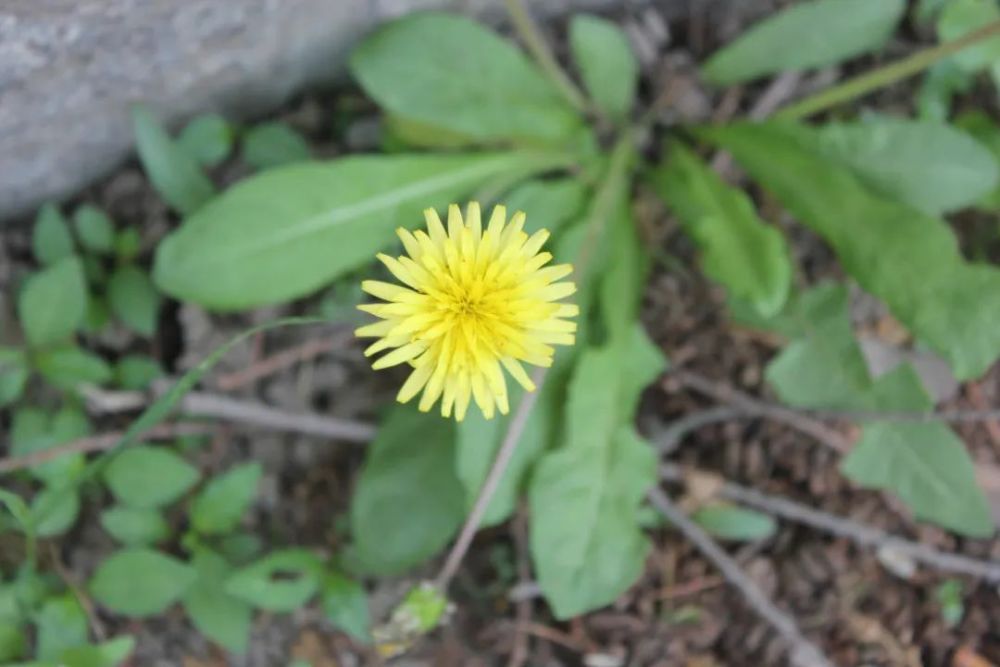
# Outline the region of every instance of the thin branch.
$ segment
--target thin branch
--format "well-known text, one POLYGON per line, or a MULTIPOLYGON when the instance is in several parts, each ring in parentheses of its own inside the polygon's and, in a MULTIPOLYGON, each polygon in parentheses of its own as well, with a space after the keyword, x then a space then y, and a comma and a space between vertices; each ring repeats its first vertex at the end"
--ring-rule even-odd
POLYGON ((709 535, 696 524, 658 487, 654 487, 648 494, 649 501, 698 548, 704 556, 714 563, 726 580, 741 592, 754 611, 776 629, 789 646, 790 663, 804 667, 833 667, 833 663, 825 656, 819 648, 804 636, 792 618, 776 606, 742 570, 736 561, 729 556, 709 535))
MULTIPOLYGON (((368 423, 304 413, 287 412, 258 402, 236 400, 225 396, 195 391, 184 396, 179 403, 179 411, 184 414, 232 422, 240 425, 360 443, 367 443, 374 437, 376 428, 368 423)), ((37 465, 71 453, 85 453, 112 449, 121 439, 125 432, 114 432, 82 438, 50 449, 38 451, 24 456, 0 459, 0 474, 37 465)), ((91 388, 87 393, 87 399, 100 410, 107 412, 109 408, 131 410, 143 407, 150 400, 144 394, 136 392, 106 392, 91 388)), ((140 437, 144 440, 178 437, 184 435, 200 435, 214 432, 215 426, 206 424, 176 423, 155 426, 140 437)))
POLYGON ((850 443, 844 436, 800 411, 766 402, 728 386, 710 380, 690 371, 675 369, 666 376, 677 381, 683 385, 717 400, 735 406, 748 415, 764 417, 786 424, 814 438, 818 441, 839 452, 845 453, 851 449, 850 443))
POLYGON ((719 406, 686 415, 672 422, 651 440, 653 445, 662 455, 672 453, 689 433, 709 425, 725 422, 744 417, 756 417, 730 406, 719 406))
POLYGON ((338 335, 322 338, 308 340, 300 344, 283 350, 261 360, 244 369, 226 374, 218 375, 214 380, 215 386, 222 391, 230 391, 245 386, 295 365, 333 351, 341 347, 354 336, 351 331, 343 331, 338 335))
POLYGON ((366 443, 374 438, 377 428, 371 424, 340 418, 319 416, 315 414, 284 411, 259 402, 237 400, 221 395, 195 391, 187 394, 180 402, 180 410, 186 414, 213 418, 272 430, 293 432, 305 435, 329 438, 351 442, 366 443))
MULTIPOLYGON (((374 437, 376 429, 373 425, 353 420, 282 410, 257 401, 243 400, 208 392, 190 391, 178 401, 177 411, 187 415, 218 419, 272 430, 293 432, 311 436, 326 437, 353 442, 366 443, 374 437)), ((139 392, 116 392, 90 387, 84 393, 90 410, 104 414, 142 409, 166 388, 170 387, 171 383, 163 383, 154 388, 152 396, 139 392)))
MULTIPOLYGON (((523 598, 516 603, 516 616, 513 643, 507 667, 522 667, 528 659, 529 647, 529 635, 527 629, 532 620, 533 608, 533 602, 531 598, 523 598)), ((531 578, 531 570, 528 551, 528 518, 525 504, 521 502, 511 526, 514 540, 518 578, 520 583, 528 583, 531 578)))
POLYGON ((95 609, 93 602, 74 575, 62 563, 57 546, 54 542, 49 542, 49 554, 53 567, 57 574, 70 590, 85 613, 95 639, 102 642, 106 639, 107 635, 106 629, 95 609))
POLYGON ((505 0, 505 4, 513 26, 529 51, 546 74, 553 82, 572 107, 578 111, 583 112, 587 110, 586 98, 558 63, 541 32, 525 6, 523 0, 505 0))
POLYGON ((537 368, 532 378, 536 387, 535 391, 525 393, 519 404, 489 472, 480 490, 476 501, 447 557, 435 583, 438 590, 445 591, 456 573, 467 551, 487 509, 512 458, 531 413, 536 405, 547 372, 546 368, 537 368))
MULTIPOLYGON (((36 451, 26 455, 0 459, 0 474, 6 473, 39 465, 68 454, 97 452, 114 448, 124 435, 123 431, 109 433, 81 438, 50 449, 36 451)), ((158 425, 140 436, 140 440, 166 439, 192 435, 204 435, 212 433, 217 429, 213 426, 207 424, 174 423, 158 425)))
MULTIPOLYGON (((729 482, 724 482, 718 490, 719 496, 727 500, 749 506, 787 520, 807 525, 839 537, 847 538, 859 545, 867 547, 887 547, 914 560, 942 571, 973 576, 992 582, 1000 582, 1000 561, 996 563, 938 550, 926 545, 894 536, 879 529, 812 508, 784 498, 773 496, 729 482)), ((660 477, 667 481, 684 481, 684 472, 677 465, 665 464, 660 467, 660 477)))
POLYGON ((1000 21, 995 21, 951 41, 919 51, 907 57, 867 72, 833 86, 792 104, 779 111, 774 117, 785 120, 800 120, 830 108, 856 99, 877 90, 915 75, 943 59, 970 46, 1000 34, 1000 21))
POLYGON ((667 376, 678 381, 683 385, 721 402, 734 405, 749 412, 774 418, 780 421, 789 421, 794 418, 810 420, 878 421, 920 423, 944 422, 953 423, 976 423, 1000 421, 1000 409, 953 410, 933 411, 881 411, 793 408, 762 400, 724 384, 716 382, 689 370, 675 369, 667 376))

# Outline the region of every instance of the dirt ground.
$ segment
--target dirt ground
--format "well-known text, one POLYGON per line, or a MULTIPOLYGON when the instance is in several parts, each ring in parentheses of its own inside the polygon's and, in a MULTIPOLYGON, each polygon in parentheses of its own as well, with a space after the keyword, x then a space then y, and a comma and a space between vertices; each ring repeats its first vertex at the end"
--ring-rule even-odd
MULTIPOLYGON (((654 546, 642 579, 613 606, 567 623, 556 622, 525 581, 523 524, 520 519, 480 533, 453 589, 458 611, 448 626, 394 664, 408 667, 506 665, 515 646, 527 651, 523 664, 535 667, 786 665, 785 644, 681 535, 668 527, 653 528, 654 546)), ((922 566, 914 572, 891 573, 874 550, 783 520, 775 537, 754 545, 725 545, 748 574, 837 664, 978 667, 1000 664, 1000 591, 994 586, 963 576, 965 614, 956 627, 946 627, 933 591, 949 576, 922 566)), ((666 459, 947 550, 987 559, 1000 559, 1000 541, 964 540, 913 519, 880 494, 856 489, 837 472, 838 453, 796 430, 765 418, 736 419, 698 429, 673 448, 666 459)), ((736 326, 727 318, 724 297, 697 269, 692 244, 649 193, 638 191, 634 208, 646 238, 662 252, 646 289, 642 320, 675 366, 694 371, 720 385, 768 398, 762 371, 781 343, 736 326)), ((267 544, 308 546, 334 551, 344 536, 340 528, 363 452, 360 446, 233 428, 198 450, 195 459, 207 472, 250 457, 265 465, 265 478, 248 526, 267 544)), ((394 392, 396 377, 372 373, 359 344, 341 330, 311 328, 268 333, 236 348, 214 371, 206 386, 287 409, 369 420, 394 392), (277 352, 323 340, 322 352, 258 381, 241 380, 238 372, 261 364, 277 352)), ((134 632, 139 640, 134 666, 281 667, 296 657, 311 660, 313 667, 378 664, 365 648, 323 626, 319 612, 312 608, 290 616, 259 614, 247 656, 227 656, 198 636, 178 611, 149 621, 126 623, 100 615, 106 630, 134 632)), ((653 8, 622 18, 643 59, 645 94, 651 99, 671 88, 670 106, 661 113, 664 126, 680 120, 704 120, 748 113, 767 91, 767 83, 720 94, 704 89, 693 66, 751 17, 693 15, 668 26, 653 8)), ((173 371, 188 367, 248 324, 314 308, 320 298, 237 316, 209 316, 198 308, 169 303, 151 345, 116 330, 88 342, 111 356, 130 351, 151 352, 173 371)), ((301 98, 279 115, 310 138, 319 157, 377 148, 375 112, 353 91, 339 91, 301 98)), ((142 229, 144 257, 176 222, 134 163, 80 196, 103 207, 119 225, 142 229)), ((53 543, 50 553, 81 581, 114 546, 95 521, 100 498, 90 498, 76 529, 53 543)), ((673 421, 717 404, 668 375, 643 398, 640 427, 653 441, 673 421)), ((788 231, 804 285, 842 276, 828 248, 761 197, 761 211, 788 231)), ((0 231, 0 293, 11 294, 11 285, 32 265, 26 224, 0 231)), ((1000 368, 995 366, 983 380, 958 390, 948 406, 979 408, 1000 403, 1000 368)), ((857 294, 855 312, 859 331, 896 345, 898 331, 878 305, 857 294)), ((978 461, 1000 465, 1000 435, 981 424, 957 427, 978 461)), ((396 597, 424 573, 416 572, 409 579, 372 581, 373 613, 384 615, 396 597)), ((905 109, 914 89, 905 87, 865 101, 865 107, 887 111, 905 109)), ((792 96, 845 75, 848 71, 826 71, 789 83, 792 96)), ((904 33, 888 50, 890 57, 911 51, 924 36, 904 33)), ((216 170, 216 181, 227 184, 243 174, 231 163, 216 170)), ((971 218, 956 225, 965 238, 972 237, 983 222, 971 218)), ((99 423, 102 429, 115 429, 125 422, 115 417, 99 423)), ((833 425, 847 439, 852 438, 851 425, 833 425)), ((682 498, 683 486, 668 486, 676 498, 682 498)))

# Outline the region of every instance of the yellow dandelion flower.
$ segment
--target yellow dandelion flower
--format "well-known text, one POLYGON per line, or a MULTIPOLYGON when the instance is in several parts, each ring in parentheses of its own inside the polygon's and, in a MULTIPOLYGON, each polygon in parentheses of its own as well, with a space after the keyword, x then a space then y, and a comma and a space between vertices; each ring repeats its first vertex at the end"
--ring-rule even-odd
POLYGON ((379 339, 365 350, 366 357, 391 350, 372 364, 376 370, 408 362, 414 368, 396 397, 403 404, 422 392, 418 409, 426 412, 441 398, 441 415, 462 421, 472 400, 489 420, 498 409, 503 415, 510 411, 504 369, 529 392, 536 389, 521 362, 547 367, 552 363, 555 345, 573 345, 577 325, 567 319, 578 315, 578 306, 558 302, 576 292, 573 282, 561 281, 573 271, 569 264, 546 266, 553 256, 540 250, 550 235, 544 229, 530 236, 524 232, 525 214, 519 211, 507 222, 505 207, 496 205, 484 231, 478 202, 469 203, 464 220, 458 205, 449 206, 447 228, 432 208, 424 212, 428 231, 397 230, 407 255, 395 258, 382 254, 377 256, 403 285, 371 280, 362 282, 363 290, 385 302, 358 306, 382 320, 355 330, 358 336, 379 339))

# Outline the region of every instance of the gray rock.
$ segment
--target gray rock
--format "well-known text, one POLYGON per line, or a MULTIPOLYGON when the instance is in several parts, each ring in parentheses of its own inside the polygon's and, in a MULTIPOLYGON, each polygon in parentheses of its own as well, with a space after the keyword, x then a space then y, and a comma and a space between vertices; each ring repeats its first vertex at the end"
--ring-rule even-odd
MULTIPOLYGON (((495 19, 503 15, 501 0, 161 0, 4 0, 0 5, 0 221, 29 212, 43 201, 63 199, 110 172, 128 155, 132 145, 129 105, 142 100, 171 126, 201 111, 216 110, 236 119, 266 113, 305 87, 327 85, 342 75, 345 58, 356 41, 379 22, 417 9, 448 8, 495 19)), ((550 15, 573 10, 616 6, 614 0, 534 0, 534 8, 550 15)), ((684 2, 673 0, 665 4, 678 7, 684 2)))

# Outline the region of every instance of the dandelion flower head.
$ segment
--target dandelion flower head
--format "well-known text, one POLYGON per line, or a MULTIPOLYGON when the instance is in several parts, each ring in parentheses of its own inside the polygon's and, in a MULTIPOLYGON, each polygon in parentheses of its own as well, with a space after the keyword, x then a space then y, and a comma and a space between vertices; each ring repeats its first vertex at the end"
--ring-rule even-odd
POLYGON ((544 229, 529 236, 524 230, 525 214, 517 211, 508 222, 504 206, 495 206, 484 230, 479 204, 471 201, 464 217, 458 205, 449 206, 447 228, 433 208, 425 210, 426 231, 397 230, 406 254, 397 258, 382 254, 377 255, 400 284, 371 280, 362 282, 363 290, 384 302, 359 306, 380 320, 356 330, 358 336, 379 339, 365 350, 366 357, 387 352, 373 363, 375 370, 407 363, 413 368, 396 397, 404 404, 420 394, 419 409, 428 412, 440 398, 442 416, 463 420, 473 400, 487 419, 510 410, 504 370, 529 392, 536 388, 522 364, 549 367, 552 363, 555 345, 573 345, 577 325, 569 319, 578 315, 578 306, 559 301, 575 293, 574 283, 564 280, 573 270, 569 264, 547 266, 553 255, 541 250, 549 235, 544 229))

